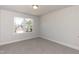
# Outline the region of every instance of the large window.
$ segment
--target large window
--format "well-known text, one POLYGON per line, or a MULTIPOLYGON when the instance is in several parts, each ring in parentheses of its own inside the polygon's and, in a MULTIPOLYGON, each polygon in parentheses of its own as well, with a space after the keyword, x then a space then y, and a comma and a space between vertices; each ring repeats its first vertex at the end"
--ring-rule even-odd
POLYGON ((18 17, 14 17, 14 19, 15 31, 17 33, 23 33, 28 32, 32 32, 32 27, 33 23, 32 25, 32 19, 30 18, 26 18, 18 17))

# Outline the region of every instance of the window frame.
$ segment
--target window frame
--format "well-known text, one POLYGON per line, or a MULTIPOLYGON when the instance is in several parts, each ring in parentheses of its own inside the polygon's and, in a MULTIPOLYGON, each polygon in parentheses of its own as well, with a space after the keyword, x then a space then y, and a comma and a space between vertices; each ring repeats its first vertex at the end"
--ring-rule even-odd
POLYGON ((14 16, 13 19, 14 28, 13 29, 15 34, 21 34, 28 33, 32 33, 33 31, 33 18, 29 17, 25 17, 19 16, 14 16), (21 18, 23 18, 23 22, 25 19, 31 19, 32 23, 32 31, 25 32, 21 33, 17 33, 15 29, 16 27, 15 22, 14 22, 16 17, 21 18))

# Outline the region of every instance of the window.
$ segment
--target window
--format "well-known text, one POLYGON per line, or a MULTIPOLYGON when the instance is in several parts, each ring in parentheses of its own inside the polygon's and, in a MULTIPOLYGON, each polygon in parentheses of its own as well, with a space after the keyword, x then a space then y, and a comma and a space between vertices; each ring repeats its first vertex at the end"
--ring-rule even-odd
POLYGON ((17 33, 23 33, 28 32, 32 32, 32 27, 33 23, 32 25, 32 19, 30 18, 26 18, 18 17, 14 17, 14 19, 15 31, 17 33))

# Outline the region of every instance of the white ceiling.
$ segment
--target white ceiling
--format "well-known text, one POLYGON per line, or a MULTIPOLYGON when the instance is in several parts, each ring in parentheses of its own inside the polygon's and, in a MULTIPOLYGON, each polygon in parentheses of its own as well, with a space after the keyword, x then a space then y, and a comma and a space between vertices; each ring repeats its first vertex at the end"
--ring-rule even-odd
POLYGON ((61 8, 70 7, 67 5, 39 5, 39 9, 36 10, 32 9, 32 5, 2 5, 0 6, 3 10, 4 9, 15 11, 29 14, 33 15, 40 16, 52 11, 52 12, 56 10, 63 9, 61 8))

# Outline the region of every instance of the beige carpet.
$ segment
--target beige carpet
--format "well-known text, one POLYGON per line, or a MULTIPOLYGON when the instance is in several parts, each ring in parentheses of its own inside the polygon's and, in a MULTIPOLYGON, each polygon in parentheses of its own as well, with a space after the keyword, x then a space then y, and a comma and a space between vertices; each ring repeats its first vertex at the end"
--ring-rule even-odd
POLYGON ((78 54, 79 52, 79 51, 76 50, 62 45, 52 42, 51 41, 40 38, 37 38, 33 39, 25 40, 23 41, 14 43, 5 45, 4 46, 0 46, 0 54, 78 54))

